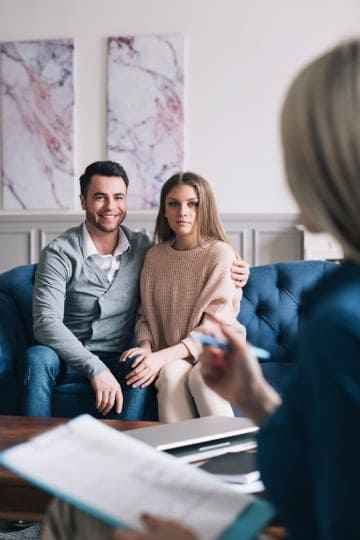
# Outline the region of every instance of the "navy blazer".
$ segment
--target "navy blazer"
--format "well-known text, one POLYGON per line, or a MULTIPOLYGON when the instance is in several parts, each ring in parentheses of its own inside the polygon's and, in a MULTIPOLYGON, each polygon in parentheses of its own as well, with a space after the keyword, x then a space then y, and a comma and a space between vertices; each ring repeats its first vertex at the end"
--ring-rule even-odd
POLYGON ((266 420, 259 433, 258 459, 262 477, 269 497, 277 508, 280 517, 287 528, 291 539, 312 540, 338 540, 342 538, 356 538, 360 537, 359 504, 360 468, 360 265, 347 262, 323 278, 316 287, 304 295, 302 306, 302 319, 296 345, 296 366, 283 397, 283 403, 275 413, 266 420))

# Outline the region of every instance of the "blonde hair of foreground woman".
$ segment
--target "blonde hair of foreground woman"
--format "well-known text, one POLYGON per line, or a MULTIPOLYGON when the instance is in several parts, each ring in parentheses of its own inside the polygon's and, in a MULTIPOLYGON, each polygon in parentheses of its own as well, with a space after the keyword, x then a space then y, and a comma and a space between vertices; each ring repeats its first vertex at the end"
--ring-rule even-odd
POLYGON ((341 243, 346 257, 360 263, 360 39, 352 39, 341 44, 314 61, 299 74, 291 85, 283 106, 281 122, 284 160, 289 186, 301 210, 304 224, 312 232, 329 232, 341 243))

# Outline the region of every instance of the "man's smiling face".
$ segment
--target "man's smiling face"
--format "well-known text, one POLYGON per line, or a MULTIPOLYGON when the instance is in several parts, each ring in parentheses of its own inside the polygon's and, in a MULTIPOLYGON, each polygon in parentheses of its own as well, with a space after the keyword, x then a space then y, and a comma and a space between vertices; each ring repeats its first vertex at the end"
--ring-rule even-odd
POLYGON ((120 177, 110 177, 98 175, 93 175, 86 195, 80 195, 82 209, 86 211, 86 223, 89 230, 113 233, 125 219, 127 210, 126 203, 127 189, 124 180, 120 177))

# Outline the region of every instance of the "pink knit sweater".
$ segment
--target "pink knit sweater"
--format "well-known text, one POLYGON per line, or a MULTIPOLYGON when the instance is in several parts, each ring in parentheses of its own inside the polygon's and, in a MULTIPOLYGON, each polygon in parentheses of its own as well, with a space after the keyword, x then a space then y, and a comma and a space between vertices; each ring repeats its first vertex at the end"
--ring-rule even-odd
POLYGON ((240 306, 242 289, 237 289, 231 277, 230 269, 234 260, 234 252, 228 244, 220 241, 215 241, 187 251, 177 251, 167 242, 156 245, 148 251, 142 270, 140 283, 141 299, 140 318, 136 326, 137 341, 148 340, 152 343, 152 350, 156 351, 183 342, 196 360, 202 347, 188 337, 192 330, 200 331, 202 324, 214 316, 235 326, 240 326, 236 319, 240 306))

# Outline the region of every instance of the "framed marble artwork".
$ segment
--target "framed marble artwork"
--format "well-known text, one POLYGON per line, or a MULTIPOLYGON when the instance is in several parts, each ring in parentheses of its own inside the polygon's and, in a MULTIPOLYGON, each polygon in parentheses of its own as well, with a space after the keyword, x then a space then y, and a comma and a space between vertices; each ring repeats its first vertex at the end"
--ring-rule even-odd
POLYGON ((108 39, 108 62, 107 149, 108 159, 120 162, 128 173, 130 183, 128 195, 128 207, 134 209, 144 209, 157 207, 159 202, 159 192, 164 181, 174 173, 184 168, 184 101, 185 89, 184 74, 185 52, 185 36, 176 34, 164 35, 142 35, 122 37, 112 37, 108 39))
POLYGON ((1 88, 2 188, 3 210, 31 209, 65 209, 74 207, 74 122, 73 115, 74 101, 73 78, 73 39, 57 39, 53 40, 7 42, 0 44, 1 78, 1 88))

